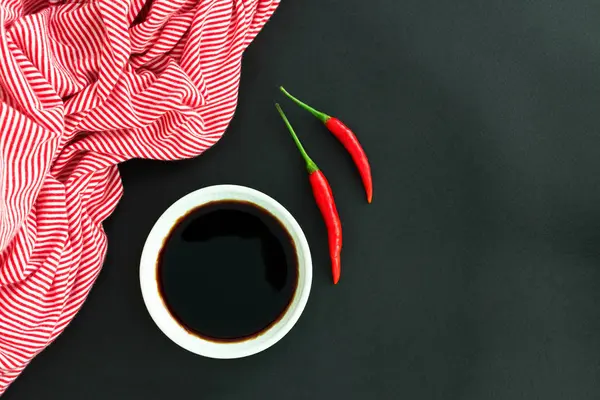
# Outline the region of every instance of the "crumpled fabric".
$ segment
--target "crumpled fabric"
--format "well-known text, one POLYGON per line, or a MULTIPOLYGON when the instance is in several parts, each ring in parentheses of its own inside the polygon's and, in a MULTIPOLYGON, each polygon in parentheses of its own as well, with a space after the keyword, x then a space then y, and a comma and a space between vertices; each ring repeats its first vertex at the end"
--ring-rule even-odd
POLYGON ((88 1, 0 0, 0 396, 34 357, 60 334, 82 306, 101 268, 108 243, 101 223, 114 211, 123 191, 116 164, 132 158, 171 160, 197 156, 210 147, 222 136, 232 117, 236 106, 242 53, 273 13, 280 0, 92 0, 88 1))

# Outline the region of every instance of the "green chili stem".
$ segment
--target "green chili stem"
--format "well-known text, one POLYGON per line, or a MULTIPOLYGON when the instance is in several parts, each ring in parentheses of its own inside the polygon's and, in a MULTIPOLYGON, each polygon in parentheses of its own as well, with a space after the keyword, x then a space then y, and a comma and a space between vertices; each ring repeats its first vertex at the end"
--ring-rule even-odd
POLYGON ((279 104, 275 104, 275 106, 288 129, 306 164, 306 167, 309 173, 309 174, 318 171, 319 169, 317 166, 308 155, 305 150, 285 114, 281 108, 279 104))
POLYGON ((296 98, 288 92, 281 86, 280 89, 284 94, 302 108, 308 111, 314 116, 320 120, 324 123, 329 119, 330 119, 330 116, 324 113, 317 110, 296 98))

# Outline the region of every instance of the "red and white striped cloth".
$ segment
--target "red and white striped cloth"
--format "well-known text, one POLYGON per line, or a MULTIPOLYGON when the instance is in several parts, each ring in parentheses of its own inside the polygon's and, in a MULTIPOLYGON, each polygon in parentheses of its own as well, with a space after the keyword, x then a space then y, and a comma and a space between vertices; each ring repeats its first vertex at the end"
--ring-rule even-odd
POLYGON ((108 243, 101 224, 113 211, 123 191, 116 164, 132 158, 171 160, 197 156, 216 142, 222 135, 232 117, 236 105, 242 53, 273 13, 280 0, 0 0, 0 395, 34 357, 61 333, 81 307, 101 268, 108 243))

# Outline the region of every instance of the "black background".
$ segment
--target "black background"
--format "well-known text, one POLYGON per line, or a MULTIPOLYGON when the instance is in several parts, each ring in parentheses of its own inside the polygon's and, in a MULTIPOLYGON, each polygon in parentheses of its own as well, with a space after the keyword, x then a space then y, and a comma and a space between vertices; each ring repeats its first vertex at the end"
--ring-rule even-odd
POLYGON ((244 56, 239 108, 222 141, 198 159, 169 163, 134 160, 121 166, 126 195, 106 225, 110 246, 105 266, 84 308, 62 336, 35 360, 6 393, 5 400, 156 399, 599 399, 600 393, 600 105, 600 6, 594 1, 557 1, 304 0, 285 1, 244 56), (260 189, 283 203, 301 223, 313 250, 315 275, 309 304, 295 328, 273 348, 245 360, 217 361, 195 356, 177 347, 157 329, 144 308, 138 282, 139 257, 146 237, 158 216, 175 200, 194 189, 221 183, 241 184, 260 189), (303 165, 272 103, 280 100, 308 149, 331 181, 345 228, 342 281, 336 288, 330 284, 325 229, 312 199, 303 165), (276 89, 281 84, 319 108, 342 118, 357 132, 371 159, 375 186, 373 205, 366 205, 358 176, 340 145, 312 118, 283 99, 276 89))

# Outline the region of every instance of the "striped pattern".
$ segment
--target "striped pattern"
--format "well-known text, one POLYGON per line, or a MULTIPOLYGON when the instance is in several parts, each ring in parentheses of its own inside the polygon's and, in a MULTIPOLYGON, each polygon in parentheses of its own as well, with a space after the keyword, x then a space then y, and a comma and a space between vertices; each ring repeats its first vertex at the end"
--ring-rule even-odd
POLYGON ((73 0, 0 0, 0 396, 32 359, 60 334, 81 307, 100 270, 108 244, 101 224, 113 211, 123 191, 116 164, 132 158, 171 160, 197 156, 218 141, 232 118, 236 105, 242 53, 274 11, 279 0, 146 0, 73 0))

